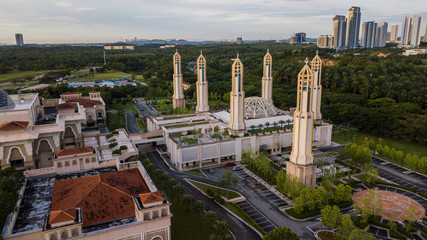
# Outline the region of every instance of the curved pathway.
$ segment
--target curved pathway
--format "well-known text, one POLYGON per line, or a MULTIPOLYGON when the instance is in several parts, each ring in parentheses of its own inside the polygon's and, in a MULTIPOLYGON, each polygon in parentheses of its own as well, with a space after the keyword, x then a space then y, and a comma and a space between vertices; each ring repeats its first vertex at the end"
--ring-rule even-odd
POLYGON ((137 123, 135 113, 132 111, 125 110, 126 118, 126 126, 130 134, 136 133, 140 133, 140 130, 137 123))

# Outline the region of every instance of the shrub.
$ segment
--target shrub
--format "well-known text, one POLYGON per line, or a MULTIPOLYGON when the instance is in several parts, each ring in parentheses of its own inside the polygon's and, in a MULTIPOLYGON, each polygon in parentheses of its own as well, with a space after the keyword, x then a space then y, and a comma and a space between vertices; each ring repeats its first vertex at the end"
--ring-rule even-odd
POLYGON ((109 142, 113 142, 118 141, 114 138, 113 138, 109 140, 107 141, 109 142))
POLYGON ((110 133, 111 134, 107 134, 106 137, 107 139, 112 137, 114 135, 110 133))
POLYGON ((114 150, 112 153, 115 154, 121 154, 121 150, 119 149, 114 150))
POLYGON ((214 192, 211 188, 208 188, 206 191, 206 192, 210 197, 214 197, 215 193, 214 192))
POLYGON ((112 148, 118 145, 118 143, 116 142, 112 142, 114 143, 110 143, 109 146, 111 148, 112 148))
POLYGON ((121 145, 123 146, 120 146, 120 150, 125 150, 129 148, 125 145, 121 145))
POLYGON ((221 204, 224 204, 225 202, 225 201, 220 195, 216 194, 214 196, 214 200, 221 204))
POLYGON ((116 135, 120 133, 116 130, 115 130, 111 133, 114 135, 116 135))

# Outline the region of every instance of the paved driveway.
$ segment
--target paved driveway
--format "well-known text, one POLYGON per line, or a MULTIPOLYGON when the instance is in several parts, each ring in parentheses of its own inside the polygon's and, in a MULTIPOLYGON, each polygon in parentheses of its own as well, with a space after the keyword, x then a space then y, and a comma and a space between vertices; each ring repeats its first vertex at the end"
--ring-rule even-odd
POLYGON ((129 133, 133 134, 134 133, 140 133, 140 131, 137 124, 135 113, 132 111, 125 111, 126 117, 126 125, 129 132, 129 133))

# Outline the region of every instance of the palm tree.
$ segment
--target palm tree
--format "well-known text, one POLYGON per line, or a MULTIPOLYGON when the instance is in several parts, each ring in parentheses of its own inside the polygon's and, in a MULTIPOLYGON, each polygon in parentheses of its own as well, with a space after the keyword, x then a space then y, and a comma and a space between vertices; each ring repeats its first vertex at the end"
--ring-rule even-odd
POLYGON ((286 120, 288 127, 292 121, 289 119, 286 120))
POLYGON ((281 126, 282 127, 284 126, 282 125, 286 122, 284 120, 280 120, 279 122, 281 126))
POLYGON ((257 127, 255 125, 251 125, 250 128, 252 131, 257 127))
POLYGON ((263 125, 264 124, 259 124, 258 126, 260 130, 262 129, 263 125))
POLYGON ((277 122, 273 122, 274 129, 275 128, 276 128, 278 124, 277 122))
POLYGON ((271 124, 268 122, 265 123, 266 128, 268 128, 271 124))

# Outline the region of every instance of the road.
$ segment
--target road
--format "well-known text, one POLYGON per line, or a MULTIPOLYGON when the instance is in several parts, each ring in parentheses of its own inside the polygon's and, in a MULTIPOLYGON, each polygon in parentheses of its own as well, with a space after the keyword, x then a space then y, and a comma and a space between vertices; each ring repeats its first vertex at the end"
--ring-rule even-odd
MULTIPOLYGON (((214 210, 217 214, 219 219, 226 220, 230 225, 230 229, 238 240, 260 240, 261 238, 256 232, 246 225, 222 208, 217 205, 214 201, 199 192, 199 191, 182 179, 187 178, 191 178, 199 181, 207 179, 201 177, 195 176, 191 176, 188 174, 172 171, 163 160, 157 152, 152 153, 147 153, 147 157, 159 168, 165 172, 184 186, 185 193, 193 195, 196 200, 203 200, 205 204, 207 210, 214 210)), ((208 180, 210 184, 216 184, 216 182, 208 180)))
POLYGON ((137 123, 135 113, 132 111, 125 111, 126 117, 126 125, 129 132, 129 133, 133 134, 134 133, 140 133, 140 130, 137 123))

